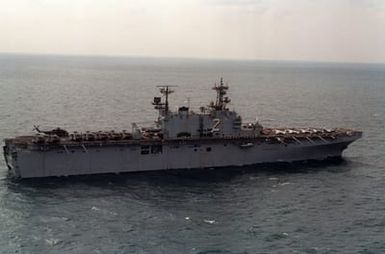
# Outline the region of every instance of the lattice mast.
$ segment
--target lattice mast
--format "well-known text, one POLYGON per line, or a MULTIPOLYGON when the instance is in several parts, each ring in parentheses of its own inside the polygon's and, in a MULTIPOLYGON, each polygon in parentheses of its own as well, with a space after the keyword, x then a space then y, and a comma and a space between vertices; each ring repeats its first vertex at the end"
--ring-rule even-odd
POLYGON ((168 98, 169 94, 173 93, 175 91, 169 88, 172 87, 177 87, 175 86, 156 86, 160 88, 160 92, 165 98, 164 102, 162 102, 161 97, 154 97, 152 104, 153 104, 155 109, 159 110, 160 113, 168 114, 169 110, 169 105, 168 98))
POLYGON ((219 86, 216 82, 212 89, 216 91, 217 95, 215 103, 211 103, 210 106, 212 108, 216 110, 225 110, 227 109, 226 106, 231 100, 227 97, 225 97, 226 94, 229 87, 223 83, 223 78, 221 78, 220 81, 219 86))

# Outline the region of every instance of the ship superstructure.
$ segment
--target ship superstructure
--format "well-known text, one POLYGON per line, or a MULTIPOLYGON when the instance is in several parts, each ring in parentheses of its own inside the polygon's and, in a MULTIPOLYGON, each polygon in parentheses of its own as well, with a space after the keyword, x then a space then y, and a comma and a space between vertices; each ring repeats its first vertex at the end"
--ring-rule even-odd
POLYGON ((216 99, 207 105, 200 108, 200 112, 195 112, 185 106, 179 107, 177 111, 171 111, 169 107, 169 95, 174 92, 172 86, 160 86, 161 97, 154 97, 152 104, 159 113, 158 117, 152 126, 140 126, 134 123, 131 132, 123 131, 71 133, 59 128, 48 131, 43 131, 36 127, 37 134, 29 136, 22 136, 5 140, 4 154, 7 165, 16 175, 23 178, 128 172, 155 170, 207 168, 241 166, 265 163, 319 160, 341 156, 344 149, 352 142, 361 137, 362 132, 349 129, 297 128, 265 128, 257 122, 243 123, 241 116, 227 107, 230 100, 226 95, 229 88, 222 80, 212 88, 216 91, 216 99))
POLYGON ((167 86, 159 88, 165 99, 163 104, 161 97, 154 97, 153 105, 155 106, 155 109, 159 110, 159 116, 156 123, 164 139, 188 138, 197 139, 207 137, 225 138, 226 137, 254 137, 259 135, 263 127, 257 123, 249 123, 245 125, 242 125, 242 118, 234 111, 228 110, 227 105, 230 101, 226 94, 229 87, 223 84, 223 79, 221 79, 219 84, 215 84, 213 88, 217 93, 216 100, 211 102, 208 106, 200 108, 200 113, 195 113, 185 106, 179 107, 177 112, 170 112, 168 104, 168 95, 174 91, 167 86))

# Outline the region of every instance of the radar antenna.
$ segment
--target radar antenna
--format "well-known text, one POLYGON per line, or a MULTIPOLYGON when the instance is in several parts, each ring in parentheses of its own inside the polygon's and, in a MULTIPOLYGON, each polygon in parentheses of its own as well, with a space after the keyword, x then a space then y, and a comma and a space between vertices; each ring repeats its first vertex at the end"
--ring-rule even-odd
POLYGON ((33 125, 33 131, 35 131, 39 133, 43 132, 40 130, 40 126, 38 125, 33 125))
POLYGON ((165 103, 161 102, 161 97, 154 97, 154 100, 152 104, 155 106, 155 109, 162 110, 164 110, 164 114, 168 114, 169 110, 169 105, 168 98, 169 94, 173 93, 175 91, 169 88, 172 87, 176 87, 178 86, 164 85, 166 86, 161 85, 160 86, 156 86, 159 88, 160 92, 165 98, 165 103))
POLYGON ((217 110, 226 110, 226 106, 231 100, 227 97, 224 96, 227 94, 228 87, 229 89, 228 85, 224 85, 223 80, 223 78, 221 77, 219 85, 218 86, 216 82, 212 89, 216 91, 217 93, 217 95, 215 103, 211 103, 209 106, 214 109, 217 110))

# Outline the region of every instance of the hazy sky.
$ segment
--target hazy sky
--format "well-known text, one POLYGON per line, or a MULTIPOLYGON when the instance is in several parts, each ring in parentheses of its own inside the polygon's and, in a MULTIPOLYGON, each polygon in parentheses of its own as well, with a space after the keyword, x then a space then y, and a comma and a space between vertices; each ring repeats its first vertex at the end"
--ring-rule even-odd
POLYGON ((214 58, 305 60, 371 62, 385 62, 385 0, 0 0, 0 52, 118 55, 214 58))

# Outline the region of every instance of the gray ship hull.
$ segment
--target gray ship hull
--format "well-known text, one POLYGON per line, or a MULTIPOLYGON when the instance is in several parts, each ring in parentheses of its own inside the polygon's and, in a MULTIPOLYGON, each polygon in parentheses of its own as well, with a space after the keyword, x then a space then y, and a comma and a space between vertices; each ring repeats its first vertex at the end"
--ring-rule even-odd
POLYGON ((324 160, 329 158, 340 157, 349 144, 360 137, 361 133, 350 136, 344 136, 331 140, 316 139, 290 143, 273 143, 259 142, 253 139, 217 140, 196 140, 160 141, 140 142, 129 144, 104 144, 65 146, 30 148, 22 148, 9 144, 4 147, 4 154, 8 166, 18 177, 26 178, 96 174, 107 173, 115 173, 180 169, 213 168, 219 167, 244 166, 266 163, 303 161, 312 160, 324 160))

